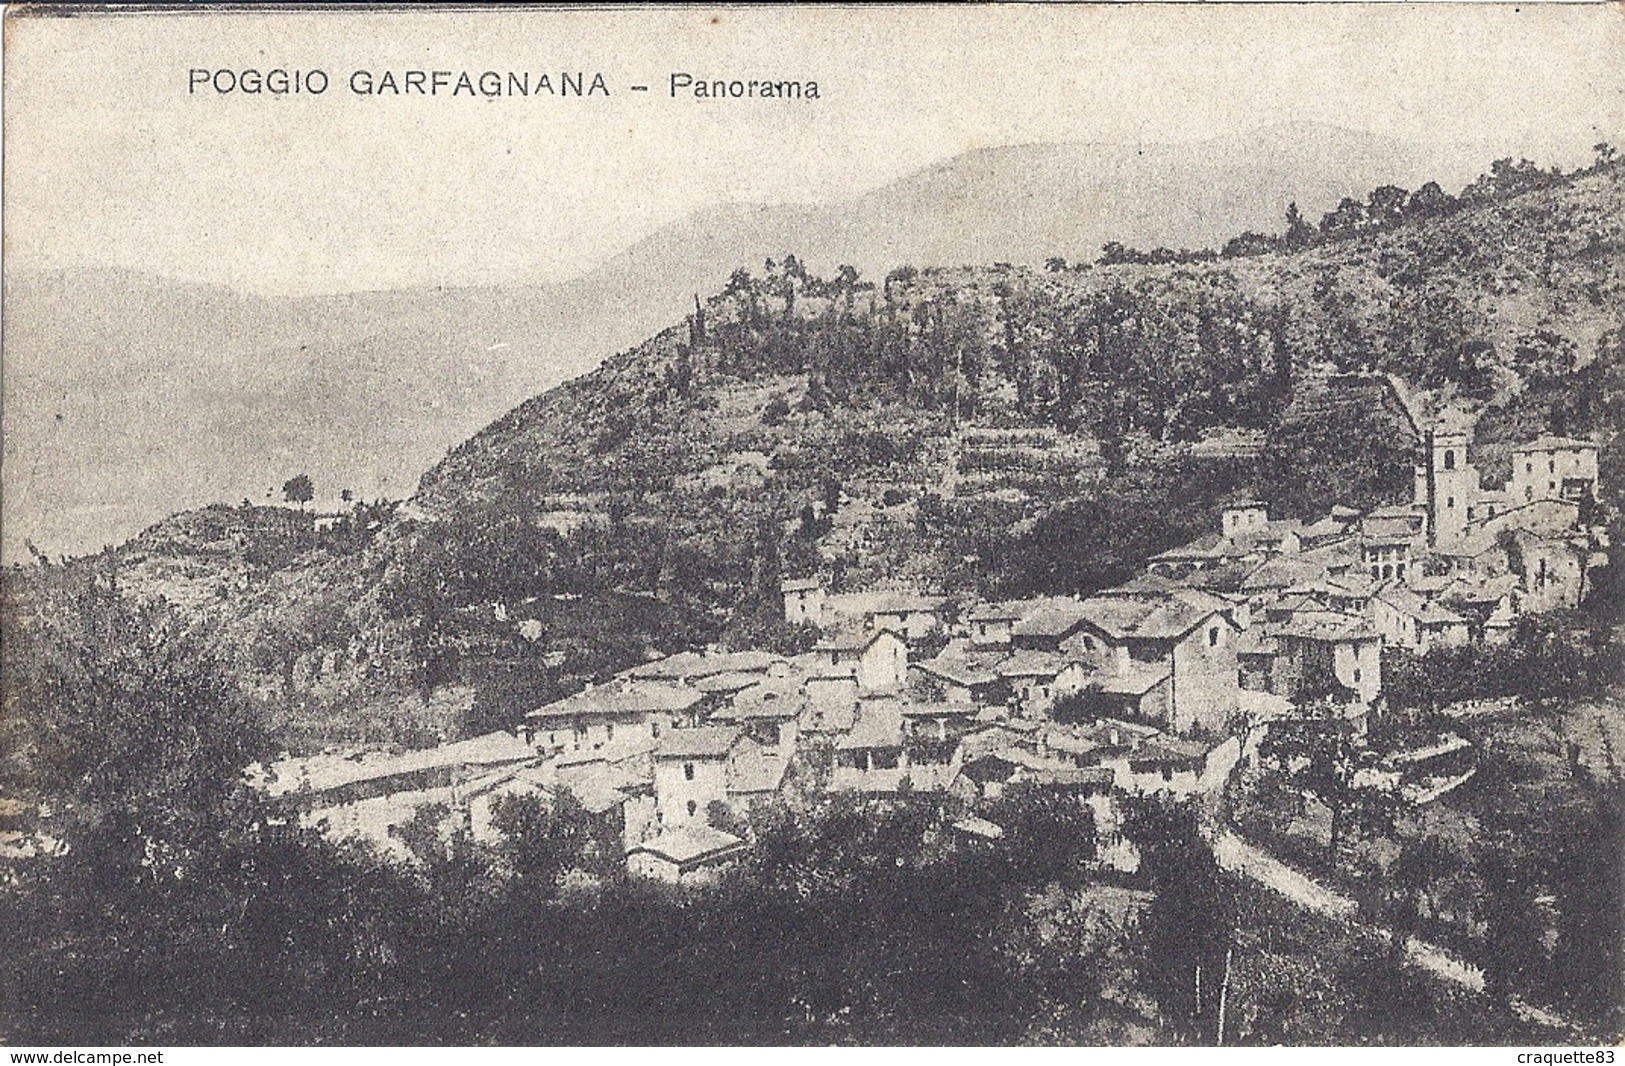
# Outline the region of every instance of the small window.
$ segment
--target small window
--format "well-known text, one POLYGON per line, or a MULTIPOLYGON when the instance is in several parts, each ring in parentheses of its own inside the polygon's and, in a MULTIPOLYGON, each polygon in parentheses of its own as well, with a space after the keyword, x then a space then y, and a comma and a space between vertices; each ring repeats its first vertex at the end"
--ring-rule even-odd
POLYGON ((1548 467, 1549 473, 1555 473, 1555 459, 1548 461, 1548 467))
POLYGON ((1356 685, 1360 684, 1362 679, 1362 673, 1359 668, 1355 668, 1353 672, 1353 680, 1356 685))
POLYGON ((1447 509, 1454 509, 1456 504, 1455 497, 1451 496, 1447 496, 1447 509))
POLYGON ((1556 491, 1556 482, 1549 482, 1549 491, 1556 491))
POLYGON ((606 723, 606 740, 613 740, 615 731, 613 723, 606 723))
POLYGON ((1456 463, 1455 458, 1455 454, 1453 450, 1446 450, 1444 454, 1444 470, 1454 470, 1456 463))
POLYGON ((1208 643, 1210 647, 1216 647, 1219 642, 1220 631, 1218 627, 1211 627, 1208 632, 1208 643))
POLYGON ((1533 488, 1526 486, 1525 491, 1524 489, 1526 501, 1532 500, 1533 492, 1533 488))
POLYGON ((693 763, 685 763, 683 769, 685 780, 692 781, 695 776, 695 768, 693 763))
POLYGON ((1395 575, 1399 578, 1403 579, 1405 572, 1405 563, 1400 563, 1396 566, 1395 575))
POLYGON ((1530 463, 1526 463, 1526 474, 1532 474, 1533 468, 1532 462, 1528 462, 1530 463))
POLYGON ((651 738, 658 739, 661 733, 661 728, 659 720, 651 719, 650 726, 651 738))
POLYGON ((688 800, 686 806, 687 814, 691 817, 695 816, 697 811, 697 802, 693 800, 688 800))

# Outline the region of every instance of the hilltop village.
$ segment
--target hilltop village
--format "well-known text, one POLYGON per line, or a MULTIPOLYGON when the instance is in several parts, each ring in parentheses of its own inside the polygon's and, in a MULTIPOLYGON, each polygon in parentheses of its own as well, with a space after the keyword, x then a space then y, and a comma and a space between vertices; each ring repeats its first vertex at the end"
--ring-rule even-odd
MULTIPOLYGON (((1101 863, 1132 870, 1138 859, 1122 834, 1118 797, 1152 793, 1213 797, 1266 734, 1306 715, 1336 714, 1359 736, 1383 705, 1383 648, 1413 651, 1504 640, 1519 616, 1578 605, 1606 544, 1595 518, 1597 448, 1591 441, 1544 435, 1513 449, 1510 481, 1487 490, 1468 458, 1471 420, 1447 409, 1419 434, 1412 502, 1365 511, 1338 506, 1312 521, 1274 519, 1262 503, 1239 499, 1223 509, 1218 527, 1189 543, 1150 557, 1136 578, 1089 596, 964 603, 918 589, 883 588, 835 593, 816 574, 782 581, 784 621, 817 632, 812 650, 789 656, 748 648, 686 651, 647 662, 528 713, 518 728, 406 753, 344 753, 285 760, 253 772, 257 784, 307 824, 340 839, 359 835, 408 860, 398 827, 436 803, 481 840, 495 837, 492 811, 504 796, 570 794, 617 835, 632 873, 677 883, 705 882, 750 847, 750 811, 765 800, 804 802, 831 790, 890 796, 936 792, 957 800, 955 832, 996 839, 1004 830, 976 811, 1018 782, 1062 790, 1093 809, 1101 863)), ((1473 774, 1472 755, 1453 734, 1409 750, 1373 752, 1371 786, 1396 789, 1410 803, 1428 802, 1473 774)))
POLYGON ((503 284, 265 299, 119 269, 11 277, 39 365, 16 442, 34 492, 0 594, 0 893, 11 916, 0 951, 0 1041, 26 1045, 663 1046, 1613 1046, 1625 1031, 1625 713, 1621 486, 1625 484, 1625 168, 1611 144, 1572 172, 1506 156, 1457 193, 1377 183, 1383 153, 1299 127, 1171 156, 1079 144, 979 149, 921 171, 784 229, 756 210, 704 212, 570 285, 503 284), (1164 223, 1186 209, 1215 227, 1209 247, 1173 248, 1164 223), (1275 234, 1220 228, 1272 200, 1286 209, 1275 234), (1371 182, 1315 222, 1298 208, 1371 182), (1103 248, 1073 223, 1113 227, 1103 248))

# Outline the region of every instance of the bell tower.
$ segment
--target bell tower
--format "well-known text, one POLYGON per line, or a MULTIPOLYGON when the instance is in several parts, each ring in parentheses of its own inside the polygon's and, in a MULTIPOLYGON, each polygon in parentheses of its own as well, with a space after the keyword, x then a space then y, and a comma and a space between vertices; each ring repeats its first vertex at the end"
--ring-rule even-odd
POLYGON ((1465 538, 1469 507, 1478 491, 1477 471, 1467 460, 1470 437, 1470 422, 1458 412, 1445 412, 1436 422, 1426 438, 1426 499, 1428 540, 1431 546, 1446 550, 1458 547, 1465 538))

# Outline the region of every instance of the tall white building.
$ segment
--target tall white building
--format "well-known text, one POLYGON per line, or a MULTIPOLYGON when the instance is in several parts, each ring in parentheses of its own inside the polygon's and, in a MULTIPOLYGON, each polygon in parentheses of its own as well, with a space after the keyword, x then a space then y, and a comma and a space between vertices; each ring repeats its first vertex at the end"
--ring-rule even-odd
POLYGON ((1596 445, 1587 440, 1547 435, 1513 449, 1512 473, 1508 489, 1511 505, 1516 506, 1539 500, 1564 500, 1575 502, 1596 497, 1598 478, 1598 455, 1596 445))

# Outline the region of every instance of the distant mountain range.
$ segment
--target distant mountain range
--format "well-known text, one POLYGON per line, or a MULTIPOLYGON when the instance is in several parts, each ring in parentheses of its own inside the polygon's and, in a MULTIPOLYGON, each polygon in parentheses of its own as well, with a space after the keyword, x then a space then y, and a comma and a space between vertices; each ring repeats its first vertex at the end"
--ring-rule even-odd
POLYGON ((4 559, 23 558, 25 537, 52 554, 86 552, 123 539, 168 513, 214 501, 279 499, 282 481, 303 470, 317 481, 319 507, 347 488, 367 498, 409 496, 421 474, 457 443, 519 402, 581 373, 681 315, 697 293, 714 293, 733 270, 792 252, 819 272, 849 262, 871 278, 901 264, 1040 263, 1051 256, 1090 260, 1109 239, 1140 247, 1214 247, 1245 229, 1277 231, 1285 203, 1295 200, 1310 218, 1381 183, 1462 182, 1402 143, 1320 126, 1272 127, 1242 139, 1175 145, 1031 145, 974 150, 853 199, 816 206, 725 205, 709 208, 657 232, 575 280, 289 298, 257 296, 118 270, 84 269, 5 278, 4 559))

